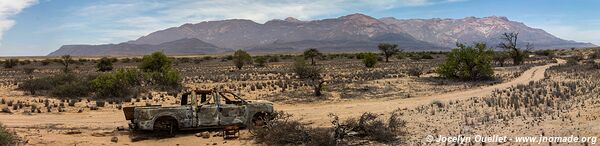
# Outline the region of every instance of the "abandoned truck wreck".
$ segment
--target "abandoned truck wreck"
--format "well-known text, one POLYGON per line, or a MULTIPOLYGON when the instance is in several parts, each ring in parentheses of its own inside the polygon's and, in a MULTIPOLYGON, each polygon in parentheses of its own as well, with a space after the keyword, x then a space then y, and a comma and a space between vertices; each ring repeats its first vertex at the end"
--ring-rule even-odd
POLYGON ((133 130, 143 130, 166 131, 172 132, 177 130, 196 129, 219 128, 227 126, 247 127, 253 125, 260 125, 266 120, 273 111, 273 105, 271 102, 259 100, 245 100, 232 92, 211 90, 195 90, 181 94, 181 105, 177 106, 164 107, 159 105, 154 106, 132 107, 123 107, 126 120, 130 120, 129 127, 133 130))

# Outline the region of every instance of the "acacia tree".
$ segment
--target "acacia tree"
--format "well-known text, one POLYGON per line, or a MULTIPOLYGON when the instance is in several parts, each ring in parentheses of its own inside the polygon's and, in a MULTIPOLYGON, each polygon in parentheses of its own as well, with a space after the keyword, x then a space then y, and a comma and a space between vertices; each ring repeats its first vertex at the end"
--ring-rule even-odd
POLYGON ((385 58, 385 61, 388 62, 389 62, 389 57, 390 57, 401 52, 401 51, 396 44, 391 44, 383 43, 378 45, 378 49, 381 51, 385 58))
POLYGON ((238 69, 239 70, 241 70, 244 65, 252 63, 252 57, 246 52, 242 50, 237 50, 234 54, 232 59, 235 65, 238 69))
POLYGON ((315 58, 319 58, 322 57, 323 54, 318 51, 318 49, 314 48, 310 48, 305 51, 304 51, 303 55, 305 59, 309 59, 309 57, 311 61, 311 65, 315 65, 315 58))
POLYGON ((312 86, 314 90, 314 95, 316 96, 320 96, 322 95, 321 91, 325 82, 321 75, 322 70, 319 68, 315 66, 311 66, 306 64, 305 60, 301 58, 297 58, 293 65, 293 69, 299 79, 304 80, 307 84, 312 86))
MULTIPOLYGON (((508 51, 510 58, 512 58, 514 65, 519 65, 523 63, 525 56, 525 54, 522 49, 518 47, 518 33, 510 32, 512 33, 503 33, 500 39, 504 41, 505 42, 501 42, 497 47, 502 48, 508 51)), ((529 43, 526 45, 527 49, 532 49, 533 45, 529 43)))
POLYGON ((65 72, 69 72, 69 68, 70 64, 74 63, 75 62, 70 55, 64 55, 62 56, 61 57, 60 63, 64 66, 64 67, 63 71, 65 72))

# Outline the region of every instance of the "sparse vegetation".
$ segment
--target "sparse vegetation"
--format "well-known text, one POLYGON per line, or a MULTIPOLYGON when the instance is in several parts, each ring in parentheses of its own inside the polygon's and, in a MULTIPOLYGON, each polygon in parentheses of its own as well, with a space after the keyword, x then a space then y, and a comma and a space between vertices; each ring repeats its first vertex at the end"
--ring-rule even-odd
POLYGON ((424 73, 424 69, 422 67, 416 66, 414 67, 412 67, 408 69, 407 74, 411 76, 419 77, 424 73))
POLYGON ((311 127, 307 124, 297 119, 294 119, 292 115, 282 112, 278 112, 273 115, 273 120, 268 121, 266 125, 255 129, 253 133, 256 142, 268 145, 347 145, 360 140, 370 140, 387 144, 402 144, 401 137, 405 135, 405 131, 406 122, 400 118, 399 114, 393 112, 387 121, 377 114, 371 113, 364 113, 358 118, 350 118, 343 121, 335 115, 331 114, 333 127, 329 128, 317 128, 311 127))
POLYGON ((325 82, 322 77, 321 74, 321 68, 314 66, 307 65, 304 59, 300 58, 299 58, 294 62, 293 67, 294 71, 297 77, 313 87, 315 96, 320 96, 322 95, 321 91, 325 82))
POLYGON ((17 65, 19 61, 18 59, 7 59, 7 60, 3 62, 4 66, 4 68, 12 68, 16 66, 17 66, 17 65))

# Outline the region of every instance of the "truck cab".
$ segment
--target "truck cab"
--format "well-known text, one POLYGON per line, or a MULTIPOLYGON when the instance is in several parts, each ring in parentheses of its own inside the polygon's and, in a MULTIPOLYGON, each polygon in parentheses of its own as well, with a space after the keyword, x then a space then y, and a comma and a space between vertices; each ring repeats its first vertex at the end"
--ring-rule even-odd
POLYGON ((220 128, 227 126, 234 126, 245 127, 258 124, 273 112, 273 105, 271 102, 259 100, 246 100, 231 92, 226 91, 206 90, 194 90, 181 94, 180 99, 180 105, 174 106, 155 106, 127 107, 123 108, 126 119, 130 121, 129 125, 130 129, 139 130, 152 130, 159 131, 163 130, 172 132, 176 130, 195 129, 220 128))

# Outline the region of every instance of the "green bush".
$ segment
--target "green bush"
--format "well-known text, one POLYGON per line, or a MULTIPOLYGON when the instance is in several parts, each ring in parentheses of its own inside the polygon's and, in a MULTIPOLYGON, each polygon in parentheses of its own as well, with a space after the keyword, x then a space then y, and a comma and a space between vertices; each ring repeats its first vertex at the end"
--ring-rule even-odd
POLYGON ((35 94, 41 92, 44 93, 49 93, 54 92, 51 90, 59 89, 55 87, 58 87, 78 81, 80 77, 77 76, 72 74, 60 74, 62 75, 57 75, 46 77, 28 80, 19 85, 18 90, 27 91, 28 91, 33 95, 37 95, 35 94))
POLYGON ((375 66, 377 64, 378 60, 378 55, 374 53, 364 53, 360 55, 360 58, 362 58, 364 64, 367 68, 371 68, 375 66))
POLYGON ((170 71, 162 72, 155 72, 147 73, 145 74, 150 83, 154 88, 165 91, 176 91, 180 89, 181 87, 181 78, 178 72, 174 70, 168 70, 170 71))
POLYGON ((147 72, 162 72, 166 71, 171 70, 171 65, 172 61, 166 55, 161 52, 155 52, 150 55, 146 55, 142 58, 142 62, 139 67, 142 71, 147 72))
POLYGON ((7 129, 0 123, 0 145, 3 146, 15 145, 18 141, 18 139, 17 135, 13 132, 12 132, 7 129))
POLYGON ((167 56, 160 52, 156 52, 152 54, 144 56, 142 66, 141 64, 139 68, 145 73, 141 73, 132 71, 128 71, 129 73, 124 73, 128 75, 136 74, 133 76, 144 76, 144 78, 135 78, 140 79, 140 81, 147 80, 148 84, 160 90, 170 90, 175 91, 181 89, 181 84, 180 82, 181 78, 178 72, 171 67, 171 59, 167 57, 167 56))
POLYGON ((106 57, 102 57, 104 58, 101 58, 99 62, 96 65, 96 69, 97 67, 98 71, 102 72, 111 71, 113 70, 113 61, 112 61, 108 58, 106 57))
POLYGON ((430 54, 432 53, 422 53, 420 57, 420 59, 434 59, 434 57, 430 54))
POLYGON ((279 56, 275 55, 273 56, 268 56, 269 59, 267 60, 270 62, 279 62, 280 61, 279 56))
POLYGON ((268 58, 264 56, 257 56, 256 58, 255 56, 255 61, 253 62, 255 62, 257 67, 265 67, 266 65, 267 60, 268 58))
POLYGON ((453 49, 447 56, 447 58, 445 62, 439 66, 437 72, 442 76, 448 78, 455 78, 463 80, 467 80, 486 79, 490 78, 494 73, 491 67, 491 63, 493 51, 487 47, 485 43, 477 43, 472 46, 466 46, 460 43, 456 45, 458 48, 453 49))
POLYGON ((90 95, 93 91, 91 87, 91 78, 93 77, 79 77, 78 79, 73 81, 64 83, 65 84, 55 86, 50 92, 50 95, 55 97, 68 98, 72 98, 85 97, 90 95))
POLYGON ((132 98, 132 96, 137 94, 139 88, 144 80, 144 75, 140 72, 136 70, 120 70, 114 73, 110 73, 99 75, 98 77, 91 81, 91 85, 96 93, 96 96, 100 98, 132 98))

